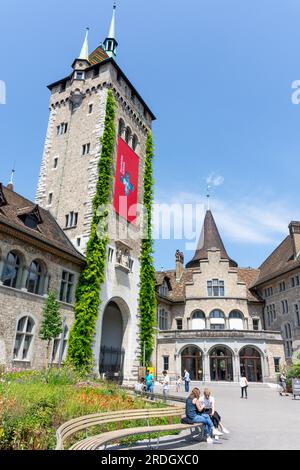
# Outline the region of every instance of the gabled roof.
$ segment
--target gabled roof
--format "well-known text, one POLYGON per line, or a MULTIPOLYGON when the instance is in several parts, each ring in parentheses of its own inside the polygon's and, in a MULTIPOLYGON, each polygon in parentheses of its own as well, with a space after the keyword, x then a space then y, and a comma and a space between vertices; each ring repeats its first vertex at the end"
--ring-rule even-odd
POLYGON ((84 262, 85 258, 78 252, 65 234, 49 211, 47 211, 10 189, 2 185, 1 187, 6 200, 7 204, 1 207, 0 212, 0 225, 4 225, 29 236, 32 238, 51 246, 75 258, 82 263, 84 262), (28 214, 33 215, 38 219, 38 224, 36 229, 28 227, 24 222, 24 218, 23 216, 28 214))
POLYGON ((186 268, 190 268, 199 267, 200 260, 208 259, 208 250, 212 249, 216 249, 220 250, 221 254, 221 259, 225 259, 229 260, 230 266, 234 267, 238 266, 236 262, 229 257, 226 250, 220 235, 218 229, 211 211, 209 209, 206 213, 203 226, 199 240, 197 249, 193 258, 186 266, 186 268))
POLYGON ((295 259, 293 240, 291 235, 288 235, 283 241, 272 253, 260 267, 260 274, 257 280, 252 286, 255 287, 261 284, 279 276, 293 269, 300 268, 300 259, 295 259))

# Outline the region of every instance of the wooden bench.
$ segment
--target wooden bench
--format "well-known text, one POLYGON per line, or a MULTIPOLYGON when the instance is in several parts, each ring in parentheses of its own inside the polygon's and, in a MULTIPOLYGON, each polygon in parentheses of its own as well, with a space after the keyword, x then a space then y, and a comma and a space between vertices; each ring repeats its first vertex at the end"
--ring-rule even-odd
POLYGON ((156 426, 150 426, 150 419, 155 418, 181 418, 184 414, 184 406, 170 406, 167 408, 160 408, 129 410, 123 410, 111 412, 94 414, 73 419, 59 427, 56 433, 56 450, 63 450, 65 441, 78 432, 86 430, 91 427, 117 422, 143 420, 147 422, 147 428, 143 427, 124 429, 101 434, 100 436, 96 436, 85 439, 72 446, 70 450, 82 450, 90 448, 89 443, 93 446, 97 444, 97 447, 104 445, 109 442, 127 436, 140 434, 158 432, 158 433, 178 430, 191 429, 201 427, 201 425, 177 424, 160 425, 156 426), (98 440, 104 438, 103 445, 102 440, 98 446, 98 440))
MULTIPOLYGON (((190 424, 172 424, 170 425, 161 425, 142 427, 131 428, 119 430, 108 432, 102 434, 87 438, 79 442, 71 447, 70 450, 80 450, 84 451, 89 450, 98 450, 102 446, 104 446, 104 451, 106 448, 108 443, 118 440, 118 441, 123 438, 137 435, 148 434, 148 447, 151 447, 151 434, 156 433, 158 434, 156 446, 153 448, 156 449, 159 447, 160 441, 160 437, 161 433, 165 432, 180 431, 188 429, 192 431, 193 428, 199 428, 203 429, 201 424, 188 425, 190 424)), ((202 431, 200 434, 201 438, 203 437, 202 431)))
POLYGON ((160 417, 181 417, 184 411, 182 407, 175 407, 174 407, 129 410, 124 410, 113 412, 99 413, 85 416, 73 419, 65 423, 59 427, 56 433, 56 439, 57 441, 56 450, 63 449, 64 441, 76 433, 87 429, 93 426, 103 425, 111 423, 133 420, 146 420, 148 424, 151 418, 160 417))

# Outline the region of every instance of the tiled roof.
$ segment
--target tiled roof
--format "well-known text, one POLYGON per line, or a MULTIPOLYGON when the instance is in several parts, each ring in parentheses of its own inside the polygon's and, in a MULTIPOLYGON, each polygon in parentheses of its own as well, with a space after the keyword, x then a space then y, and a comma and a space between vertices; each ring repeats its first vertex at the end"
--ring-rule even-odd
POLYGON ((91 53, 89 57, 89 61, 91 65, 94 65, 101 62, 109 57, 101 45, 100 45, 91 53))
POLYGON ((174 302, 180 302, 184 301, 186 297, 185 290, 186 283, 193 281, 193 273, 190 271, 184 271, 180 280, 178 282, 176 279, 176 270, 171 271, 157 272, 156 275, 156 286, 158 287, 163 284, 164 279, 168 277, 172 290, 169 291, 167 299, 174 302))
POLYGON ((207 250, 214 248, 220 250, 222 259, 228 259, 231 267, 237 267, 237 263, 229 257, 226 250, 220 235, 218 229, 211 211, 207 211, 205 217, 203 226, 199 240, 197 249, 193 258, 185 267, 188 268, 199 267, 199 261, 202 260, 208 259, 208 255, 207 250))
POLYGON ((285 273, 292 269, 300 267, 300 259, 295 259, 294 252, 293 241, 291 236, 289 234, 284 240, 273 252, 267 259, 259 268, 260 274, 253 286, 257 286, 280 275, 285 273))
POLYGON ((256 269, 246 268, 238 268, 238 280, 239 282, 243 282, 246 284, 247 290, 247 300, 250 302, 261 302, 262 300, 256 293, 251 290, 251 287, 255 282, 259 276, 260 272, 260 271, 256 269))
POLYGON ((65 234, 49 211, 43 209, 12 190, 4 186, 0 182, 0 190, 4 194, 7 204, 1 206, 0 211, 0 223, 22 232, 30 236, 72 256, 83 263, 85 258, 78 252, 65 234), (22 215, 31 213, 37 210, 40 217, 38 221, 37 229, 30 228, 24 224, 22 215))

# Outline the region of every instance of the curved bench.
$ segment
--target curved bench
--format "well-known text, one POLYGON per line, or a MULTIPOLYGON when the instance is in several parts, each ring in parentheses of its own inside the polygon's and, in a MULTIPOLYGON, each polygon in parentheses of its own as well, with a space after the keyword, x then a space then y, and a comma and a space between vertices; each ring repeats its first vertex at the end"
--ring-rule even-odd
POLYGON ((114 412, 99 413, 85 416, 73 419, 65 423, 59 427, 56 433, 56 439, 57 441, 56 450, 63 450, 65 441, 77 432, 85 430, 93 426, 103 425, 116 422, 136 420, 146 420, 149 426, 149 420, 152 418, 176 417, 181 418, 184 413, 184 406, 170 406, 166 408, 141 409, 133 410, 122 410, 114 412))
MULTIPOLYGON (((172 424, 170 425, 162 425, 142 427, 131 428, 119 430, 108 432, 102 434, 87 438, 77 443, 70 448, 70 450, 86 451, 87 450, 98 450, 102 445, 106 450, 107 443, 115 441, 127 437, 144 434, 148 434, 149 440, 148 447, 150 446, 151 434, 154 433, 158 433, 157 444, 155 448, 156 450, 158 448, 160 441, 160 433, 165 432, 180 431, 188 429, 192 430, 194 428, 203 428, 201 424, 195 424, 191 425, 187 424, 172 424)), ((203 437, 202 432, 199 436, 203 437)))

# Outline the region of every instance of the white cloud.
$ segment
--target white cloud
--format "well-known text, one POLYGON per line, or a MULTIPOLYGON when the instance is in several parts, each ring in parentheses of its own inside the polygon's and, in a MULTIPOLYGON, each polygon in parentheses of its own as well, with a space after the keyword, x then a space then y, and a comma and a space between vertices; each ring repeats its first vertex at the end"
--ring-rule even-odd
MULTIPOLYGON (((299 215, 298 208, 294 208, 285 200, 270 200, 269 196, 261 196, 261 197, 238 199, 231 201, 224 201, 216 199, 212 199, 211 206, 215 219, 222 237, 226 237, 229 240, 247 245, 248 244, 267 245, 274 246, 288 234, 288 225, 291 220, 299 219, 299 215)), ((162 194, 156 202, 167 204, 191 204, 195 205, 203 202, 204 207, 203 199, 198 194, 186 192, 162 194)), ((198 238, 203 221, 203 210, 202 215, 202 220, 196 220, 196 211, 194 210, 188 213, 189 220, 186 222, 195 227, 196 238, 198 238)))
POLYGON ((208 186, 211 187, 217 187, 223 185, 224 181, 225 181, 224 177, 220 175, 216 175, 215 173, 211 173, 209 177, 207 177, 206 181, 208 186))

